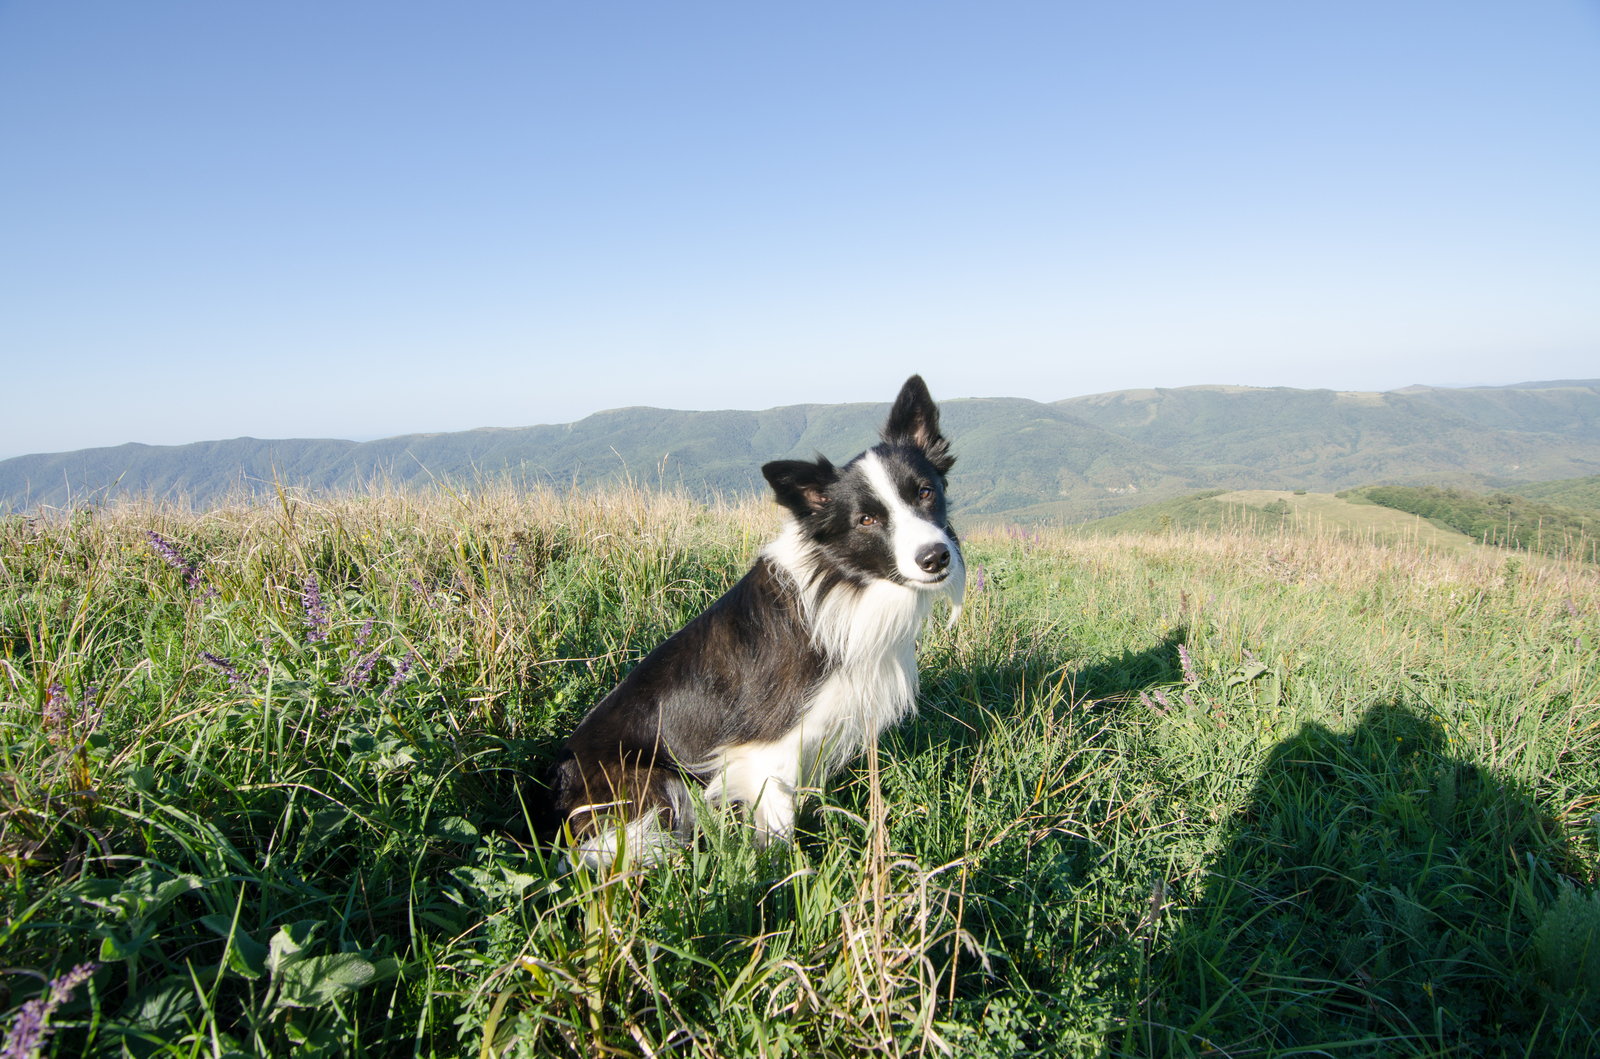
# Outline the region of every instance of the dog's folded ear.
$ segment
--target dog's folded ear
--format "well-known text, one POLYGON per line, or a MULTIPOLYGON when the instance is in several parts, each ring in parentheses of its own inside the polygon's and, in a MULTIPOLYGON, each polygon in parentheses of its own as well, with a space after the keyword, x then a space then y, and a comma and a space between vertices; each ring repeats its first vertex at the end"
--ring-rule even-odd
POLYGON ((956 461, 955 455, 950 454, 948 443, 940 432, 938 410, 925 383, 920 375, 913 375, 904 384, 892 407, 886 424, 881 434, 883 441, 891 445, 917 448, 923 451, 941 475, 946 475, 956 461))
POLYGON ((762 468, 762 473, 773 489, 778 502, 800 518, 824 510, 831 501, 826 490, 838 480, 837 470, 827 458, 819 454, 815 462, 800 460, 780 460, 767 463, 762 468))

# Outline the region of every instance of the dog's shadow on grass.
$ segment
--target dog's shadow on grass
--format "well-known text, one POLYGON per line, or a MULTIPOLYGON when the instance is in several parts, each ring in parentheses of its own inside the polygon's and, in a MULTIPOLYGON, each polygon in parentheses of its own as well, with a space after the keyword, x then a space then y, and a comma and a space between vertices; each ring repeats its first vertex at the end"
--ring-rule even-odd
MULTIPOLYGON (((1525 794, 1454 753, 1450 734, 1420 708, 1392 702, 1371 708, 1348 734, 1311 722, 1273 748, 1247 804, 1239 811, 1197 903, 1175 916, 1178 928, 1151 951, 1148 981, 1161 984, 1161 994, 1145 999, 1144 1052, 1204 1053, 1203 1042, 1255 1051, 1367 1040, 1350 1054, 1378 1054, 1393 1046, 1405 1054, 1591 1055, 1600 1025, 1600 990, 1584 995, 1584 980, 1600 979, 1600 952, 1584 953, 1588 936, 1600 942, 1599 903, 1560 895, 1583 870, 1563 827, 1525 794)), ((1159 914, 1142 927, 1147 937, 1160 935, 1159 914)))
POLYGON ((1149 647, 1075 663, 1069 642, 1063 642, 1060 652, 1036 652, 999 661, 928 668, 922 673, 921 715, 909 730, 899 734, 908 746, 970 742, 982 738, 983 729, 996 723, 1007 724, 1038 705, 1040 695, 1049 700, 1055 710, 1092 709, 1135 701, 1141 691, 1178 684, 1184 677, 1179 647, 1186 642, 1186 630, 1179 627, 1149 647))

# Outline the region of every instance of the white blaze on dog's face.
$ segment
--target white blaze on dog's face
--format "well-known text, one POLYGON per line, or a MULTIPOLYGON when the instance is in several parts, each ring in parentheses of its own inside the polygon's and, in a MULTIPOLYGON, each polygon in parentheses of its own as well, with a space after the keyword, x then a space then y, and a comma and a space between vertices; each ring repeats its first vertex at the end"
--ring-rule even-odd
POLYGON ((863 454, 858 464, 882 517, 864 511, 856 520, 860 530, 871 531, 877 526, 885 537, 895 571, 903 582, 917 588, 940 588, 956 574, 964 575, 959 548, 942 524, 943 500, 939 485, 912 465, 889 452, 880 452, 883 446, 863 454))

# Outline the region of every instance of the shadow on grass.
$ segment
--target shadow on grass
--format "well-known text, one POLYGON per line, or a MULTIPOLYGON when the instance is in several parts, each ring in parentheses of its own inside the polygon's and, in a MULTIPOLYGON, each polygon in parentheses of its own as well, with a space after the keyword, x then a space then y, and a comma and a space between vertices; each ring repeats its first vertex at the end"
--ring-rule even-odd
POLYGON ((1312 723, 1274 748, 1197 904, 1185 912, 1178 930, 1152 955, 1144 1019, 1124 1043, 1133 1054, 1270 1054, 1336 1044, 1338 1055, 1596 1055, 1600 991, 1583 992, 1600 977, 1600 952, 1584 952, 1588 937, 1600 943, 1600 902, 1559 899, 1581 870, 1561 827, 1526 795, 1455 755, 1446 731, 1405 704, 1372 707, 1354 731, 1343 735, 1312 723))
POLYGON ((1093 709, 1107 702, 1132 702, 1142 690, 1178 684, 1183 674, 1178 648, 1186 639, 1181 627, 1143 651, 1125 650, 1080 666, 1073 666, 1068 656, 1036 653, 1004 663, 924 669, 919 717, 899 732, 907 747, 948 746, 982 742, 984 724, 1008 724, 1030 709, 1030 697, 1052 690, 1060 693, 1058 708, 1085 707, 1093 709))

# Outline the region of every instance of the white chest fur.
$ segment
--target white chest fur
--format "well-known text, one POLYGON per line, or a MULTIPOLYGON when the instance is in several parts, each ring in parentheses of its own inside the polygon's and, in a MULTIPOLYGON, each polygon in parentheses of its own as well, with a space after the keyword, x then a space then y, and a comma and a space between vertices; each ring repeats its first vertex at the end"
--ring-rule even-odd
POLYGON ((916 637, 933 606, 934 595, 888 582, 877 582, 858 592, 836 592, 818 606, 811 616, 815 638, 830 659, 830 670, 804 709, 801 724, 804 782, 817 782, 847 762, 885 730, 914 712, 917 689, 916 637))
POLYGON ((816 645, 828 657, 826 675, 807 699, 798 726, 776 742, 727 746, 718 753, 715 772, 707 784, 707 796, 714 801, 742 801, 751 806, 753 822, 761 836, 787 837, 793 830, 795 788, 817 785, 879 737, 884 730, 915 712, 917 686, 916 637, 941 594, 881 580, 861 589, 840 588, 817 601, 807 589, 815 560, 792 526, 766 549, 765 554, 796 587, 816 645))

